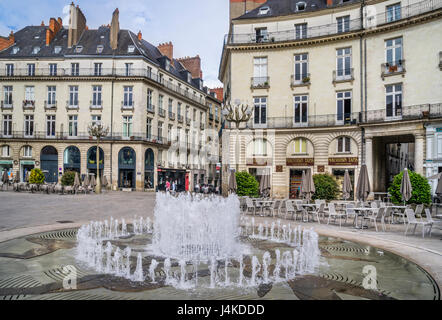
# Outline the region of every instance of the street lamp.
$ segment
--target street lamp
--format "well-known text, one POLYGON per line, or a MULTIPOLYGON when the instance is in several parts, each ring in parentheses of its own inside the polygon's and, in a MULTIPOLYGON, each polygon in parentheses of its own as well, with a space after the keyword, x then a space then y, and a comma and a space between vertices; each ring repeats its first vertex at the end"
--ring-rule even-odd
POLYGON ((95 188, 95 190, 96 194, 102 193, 101 192, 101 181, 99 171, 99 164, 100 158, 99 147, 100 139, 107 136, 109 132, 109 128, 105 126, 104 125, 101 121, 95 121, 97 122, 92 122, 88 127, 88 131, 90 136, 95 137, 97 140, 96 162, 97 164, 97 184, 95 188))
POLYGON ((225 119, 230 122, 234 122, 236 125, 236 143, 235 147, 236 165, 236 172, 240 171, 239 170, 239 128, 241 123, 249 121, 252 115, 252 111, 246 103, 246 105, 237 103, 236 105, 233 105, 229 102, 222 106, 222 113, 225 119))

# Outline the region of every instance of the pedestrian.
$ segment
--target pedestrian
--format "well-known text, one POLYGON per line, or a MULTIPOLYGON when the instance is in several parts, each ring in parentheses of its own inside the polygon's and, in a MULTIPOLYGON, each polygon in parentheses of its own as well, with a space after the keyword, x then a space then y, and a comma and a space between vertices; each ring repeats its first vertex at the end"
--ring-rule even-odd
POLYGON ((166 180, 166 192, 169 192, 170 190, 170 184, 169 180, 166 180))
POLYGON ((175 179, 172 183, 172 190, 174 194, 176 191, 176 181, 175 179))

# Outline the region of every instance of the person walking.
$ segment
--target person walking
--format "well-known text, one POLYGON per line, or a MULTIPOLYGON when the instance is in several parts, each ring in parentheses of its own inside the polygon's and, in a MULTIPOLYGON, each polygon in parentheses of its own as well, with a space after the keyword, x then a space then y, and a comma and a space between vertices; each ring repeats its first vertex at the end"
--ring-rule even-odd
POLYGON ((172 181, 172 187, 171 185, 172 194, 175 195, 176 193, 176 180, 172 181))
POLYGON ((166 192, 169 192, 170 190, 170 182, 168 179, 166 182, 166 192))

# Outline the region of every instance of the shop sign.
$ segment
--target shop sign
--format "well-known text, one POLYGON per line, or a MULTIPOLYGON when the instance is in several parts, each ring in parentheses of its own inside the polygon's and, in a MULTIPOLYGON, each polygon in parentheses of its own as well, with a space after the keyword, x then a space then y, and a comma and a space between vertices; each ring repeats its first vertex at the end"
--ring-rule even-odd
POLYGON ((329 165, 358 165, 358 157, 341 157, 337 158, 329 158, 328 161, 329 165))
POLYGON ((313 166, 314 164, 314 158, 287 158, 286 161, 286 165, 289 166, 313 166))
POLYGON ((317 168, 317 172, 321 173, 325 172, 325 166, 323 165, 318 165, 317 168))
POLYGON ((0 165, 12 165, 13 163, 13 161, 11 160, 0 160, 0 165))
POLYGON ((250 166, 264 166, 271 165, 272 163, 272 159, 268 158, 249 158, 246 160, 246 164, 250 166))

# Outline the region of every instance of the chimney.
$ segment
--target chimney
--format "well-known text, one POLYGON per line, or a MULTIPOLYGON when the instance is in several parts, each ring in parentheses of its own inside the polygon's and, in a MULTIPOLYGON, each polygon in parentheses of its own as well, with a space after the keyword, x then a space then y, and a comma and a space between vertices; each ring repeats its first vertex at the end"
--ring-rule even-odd
POLYGON ((172 64, 173 62, 173 46, 172 42, 168 42, 168 43, 159 44, 157 48, 158 48, 162 55, 167 56, 170 60, 172 64))
POLYGON ((59 17, 57 21, 55 18, 50 18, 48 29, 46 31, 46 46, 48 46, 52 41, 57 33, 62 27, 62 21, 59 17))
POLYGON ((10 35, 6 38, 0 36, 0 51, 5 49, 13 45, 14 45, 15 41, 15 37, 13 33, 13 31, 11 31, 10 35))
POLYGON ((118 35, 120 30, 119 21, 119 10, 117 7, 113 13, 110 28, 110 45, 112 49, 112 50, 116 50, 118 47, 118 35))
POLYGON ((210 92, 215 93, 215 95, 216 99, 217 99, 222 102, 223 100, 223 87, 220 87, 216 88, 210 89, 210 92))
POLYGON ((198 55, 194 57, 186 57, 178 59, 178 60, 191 74, 193 79, 199 78, 202 79, 201 62, 199 55, 198 55))
POLYGON ((70 6, 68 37, 68 47, 70 47, 75 46, 78 42, 83 32, 86 28, 86 19, 84 15, 78 6, 75 6, 73 2, 72 2, 70 6))
POLYGON ((140 30, 137 35, 139 41, 143 40, 142 39, 142 34, 140 30))
POLYGON ((237 18, 267 2, 267 0, 230 0, 230 21, 233 19, 237 18))
POLYGON ((326 0, 327 7, 329 7, 333 6, 333 0, 326 0))

